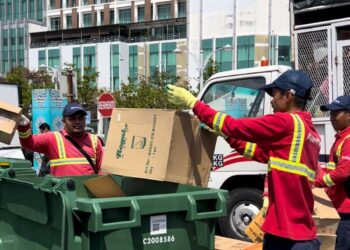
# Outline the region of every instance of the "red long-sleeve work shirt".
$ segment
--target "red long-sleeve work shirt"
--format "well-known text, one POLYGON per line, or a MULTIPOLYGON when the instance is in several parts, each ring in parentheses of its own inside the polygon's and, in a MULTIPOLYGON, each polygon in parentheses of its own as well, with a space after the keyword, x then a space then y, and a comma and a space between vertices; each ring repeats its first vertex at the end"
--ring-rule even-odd
POLYGON ((254 143, 249 150, 252 155, 256 152, 260 152, 260 159, 266 159, 268 162, 268 170, 269 208, 262 229, 266 232, 273 235, 294 240, 311 240, 316 238, 316 228, 312 216, 314 200, 311 188, 315 177, 315 172, 317 168, 320 145, 320 138, 312 123, 311 115, 305 112, 287 113, 277 113, 257 118, 247 118, 235 119, 227 115, 220 113, 198 100, 193 109, 194 112, 201 121, 218 132, 230 137, 254 143), (260 148, 262 144, 264 148, 260 148))
POLYGON ((103 155, 103 149, 101 144, 96 135, 94 135, 87 133, 80 137, 75 137, 71 136, 91 158, 95 165, 95 169, 90 165, 88 161, 84 156, 66 137, 68 134, 64 128, 61 132, 49 132, 37 135, 32 135, 30 125, 18 127, 20 142, 24 148, 47 155, 50 161, 50 173, 54 176, 69 176, 90 175, 96 173, 101 173, 101 166, 103 155))
POLYGON ((330 154, 329 161, 326 165, 326 170, 318 176, 314 184, 317 187, 325 187, 328 195, 332 201, 334 207, 337 209, 338 213, 350 213, 350 126, 345 129, 337 133, 335 137, 336 139, 331 149, 330 154), (348 194, 346 190, 346 189, 348 189, 348 194))

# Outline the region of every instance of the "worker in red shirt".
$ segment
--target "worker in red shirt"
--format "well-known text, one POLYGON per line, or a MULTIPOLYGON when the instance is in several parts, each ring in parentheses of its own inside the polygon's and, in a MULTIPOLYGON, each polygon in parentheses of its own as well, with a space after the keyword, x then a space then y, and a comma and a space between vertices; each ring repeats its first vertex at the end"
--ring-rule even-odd
POLYGON ((327 193, 340 216, 340 220, 337 231, 336 250, 350 250, 350 96, 341 96, 329 104, 320 106, 322 111, 330 111, 330 117, 333 128, 337 131, 334 144, 333 144, 330 152, 329 161, 326 165, 325 171, 320 171, 316 179, 314 184, 316 187, 325 188, 327 193))
POLYGON ((320 249, 320 243, 316 236, 316 227, 312 217, 314 201, 311 188, 314 180, 317 167, 320 147, 320 138, 312 123, 312 118, 310 113, 304 111, 313 85, 312 81, 304 72, 296 70, 290 70, 285 72, 272 83, 267 85, 263 88, 272 98, 271 102, 274 114, 256 118, 243 118, 237 119, 213 109, 197 99, 185 89, 171 85, 166 86, 170 101, 175 104, 182 105, 192 109, 195 115, 204 123, 219 134, 223 134, 229 138, 234 138, 251 143, 247 149, 247 153, 252 154, 259 152, 259 158, 264 159, 268 162, 268 188, 269 206, 266 214, 266 218, 262 228, 265 232, 263 249, 275 250, 282 250, 320 249))
POLYGON ((86 120, 86 116, 87 114, 83 107, 77 103, 70 103, 65 106, 62 114, 64 127, 61 131, 52 132, 36 135, 32 135, 29 119, 22 115, 18 128, 20 143, 24 148, 47 155, 49 159, 50 169, 50 174, 54 176, 73 176, 97 174, 101 172, 101 166, 103 154, 103 149, 100 141, 95 135, 85 132, 86 120))

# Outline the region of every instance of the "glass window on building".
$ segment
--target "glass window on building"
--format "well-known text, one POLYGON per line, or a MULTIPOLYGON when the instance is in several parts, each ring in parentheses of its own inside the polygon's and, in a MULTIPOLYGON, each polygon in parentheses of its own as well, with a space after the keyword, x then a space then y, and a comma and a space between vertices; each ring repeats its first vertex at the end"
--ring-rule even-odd
POLYGON ((50 20, 50 24, 51 30, 59 30, 60 28, 60 17, 51 17, 50 20))
POLYGON ((7 4, 7 19, 8 21, 12 20, 12 1, 8 1, 7 4))
POLYGON ((179 18, 184 17, 186 17, 186 2, 184 1, 179 1, 178 4, 178 16, 179 18))
POLYGON ((77 48, 73 48, 73 65, 74 69, 78 72, 78 75, 81 71, 81 52, 80 47, 75 47, 77 48))
POLYGON ((145 7, 143 6, 137 8, 138 12, 138 22, 144 22, 145 7))
POLYGON ((119 23, 131 23, 131 9, 122 9, 120 10, 119 11, 119 23))
POLYGON ((77 6, 78 0, 72 0, 71 3, 72 1, 72 6, 70 7, 74 7, 77 6))
POLYGON ((16 29, 11 29, 10 32, 10 42, 11 52, 10 50, 11 62, 10 67, 13 68, 17 66, 17 34, 16 29))
MULTIPOLYGON (((213 51, 213 40, 211 39, 205 39, 203 40, 202 41, 202 47, 203 55, 202 53, 203 58, 202 59, 202 63, 204 63, 204 62, 213 51)), ((207 69, 208 65, 208 63, 206 66, 207 69)), ((199 69, 201 66, 202 65, 199 65, 199 69)))
POLYGON ((279 36, 278 39, 278 65, 284 65, 291 66, 291 60, 290 56, 291 52, 290 53, 291 47, 291 40, 290 36, 279 36))
POLYGON ((0 0, 0 19, 1 21, 5 21, 6 20, 5 11, 5 0, 0 0))
POLYGON ((18 28, 18 48, 20 49, 24 49, 25 45, 25 35, 24 28, 18 28))
POLYGON ((159 60, 159 45, 157 44, 150 44, 149 46, 149 50, 150 56, 149 54, 150 66, 150 74, 153 75, 154 75, 155 71, 158 70, 159 60))
POLYGON ((162 71, 164 71, 168 73, 169 75, 173 77, 174 78, 170 81, 176 81, 176 54, 173 52, 176 47, 176 43, 174 42, 170 42, 172 43, 163 43, 162 46, 162 71))
POLYGON ((7 29, 5 29, 1 32, 3 33, 2 41, 3 45, 2 58, 2 71, 3 73, 7 73, 9 70, 8 53, 9 53, 8 44, 9 33, 7 29))
POLYGON ((36 14, 37 12, 36 20, 41 21, 43 21, 43 1, 39 0, 37 2, 36 14))
POLYGON ((50 67, 54 67, 56 68, 60 66, 60 50, 58 49, 49 49, 48 52, 48 66, 50 67))
POLYGON ((241 36, 237 37, 237 69, 248 68, 254 67, 254 55, 255 37, 253 36, 241 36))
POLYGON ((171 18, 171 5, 170 3, 168 4, 161 4, 157 5, 157 12, 158 20, 169 19, 171 18))
POLYGON ((176 39, 181 38, 185 38, 187 37, 186 26, 187 25, 177 25, 175 26, 174 27, 174 31, 175 35, 174 33, 175 37, 174 38, 176 39))
POLYGON ((232 70, 232 64, 233 56, 232 49, 227 49, 229 50, 223 49, 222 48, 226 45, 232 45, 232 38, 220 38, 216 39, 216 50, 221 49, 215 53, 216 55, 216 63, 219 72, 225 71, 232 70))
POLYGON ((43 65, 47 65, 46 62, 46 51, 44 50, 39 50, 38 53, 38 62, 39 66, 43 65))
MULTIPOLYGON (((27 0, 22 0, 22 5, 21 3, 22 8, 21 13, 21 18, 26 18, 28 17, 27 8, 27 0)), ((0 2, 2 1, 4 0, 0 0, 0 2)))
POLYGON ((55 9, 55 4, 56 0, 50 0, 49 3, 49 9, 55 9))
POLYGON ((84 14, 83 15, 83 27, 88 27, 92 26, 92 14, 90 13, 86 13, 84 14))
POLYGON ((113 91, 119 90, 120 88, 119 68, 120 55, 119 52, 119 45, 113 44, 111 46, 111 84, 110 89, 113 91))
POLYGON ((71 29, 72 27, 72 15, 67 15, 66 18, 66 27, 67 29, 71 29))
POLYGON ((35 0, 29 0, 29 18, 35 20, 35 0))
POLYGON ((115 13, 113 8, 111 11, 110 9, 110 24, 114 24, 115 22, 114 21, 115 17, 115 13))
POLYGON ((133 46, 129 46, 129 77, 130 77, 132 81, 137 81, 138 77, 138 46, 136 45, 131 45, 133 46))
POLYGON ((89 1, 87 0, 82 0, 82 5, 84 6, 89 4, 89 1))
POLYGON ((88 47, 84 47, 83 50, 84 57, 83 55, 84 61, 84 67, 90 67, 92 71, 92 72, 96 72, 96 57, 95 46, 90 46, 88 47))
POLYGON ((14 0, 14 19, 16 20, 20 19, 20 0, 14 0))
MULTIPOLYGON (((104 12, 103 9, 100 13, 100 24, 98 25, 103 25, 104 23, 104 12)), ((96 21, 97 23, 97 19, 96 17, 96 21)))

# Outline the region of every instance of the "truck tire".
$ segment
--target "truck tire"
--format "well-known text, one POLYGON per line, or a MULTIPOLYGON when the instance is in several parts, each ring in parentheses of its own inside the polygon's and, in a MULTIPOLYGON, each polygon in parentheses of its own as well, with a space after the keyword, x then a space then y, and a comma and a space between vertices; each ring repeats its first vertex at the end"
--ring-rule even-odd
POLYGON ((227 216, 219 218, 218 222, 221 233, 223 236, 237 239, 242 240, 249 240, 249 238, 245 235, 244 230, 251 221, 257 214, 262 206, 262 191, 258 189, 254 188, 238 188, 230 191, 229 196, 227 203, 227 216))

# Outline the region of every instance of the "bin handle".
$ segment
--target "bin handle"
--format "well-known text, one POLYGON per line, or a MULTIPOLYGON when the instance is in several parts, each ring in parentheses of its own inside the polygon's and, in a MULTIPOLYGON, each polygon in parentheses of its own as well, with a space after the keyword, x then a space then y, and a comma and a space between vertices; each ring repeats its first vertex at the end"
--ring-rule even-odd
POLYGON ((187 213, 186 220, 190 221, 204 219, 220 217, 225 215, 227 210, 226 205, 226 200, 224 194, 221 192, 214 192, 210 193, 204 193, 192 194, 188 194, 187 197, 189 204, 189 208, 187 213), (215 210, 211 211, 199 212, 197 212, 197 202, 203 200, 213 200, 214 198, 216 202, 215 210))
POLYGON ((90 201, 81 200, 77 200, 77 206, 80 211, 89 212, 92 214, 88 223, 89 230, 95 233, 101 231, 114 230, 118 229, 125 228, 137 227, 141 225, 140 207, 138 203, 135 199, 118 199, 118 202, 114 199, 106 199, 102 201, 97 199, 90 201), (129 220, 123 221, 119 221, 104 223, 103 220, 103 210, 112 208, 130 208, 129 220))

